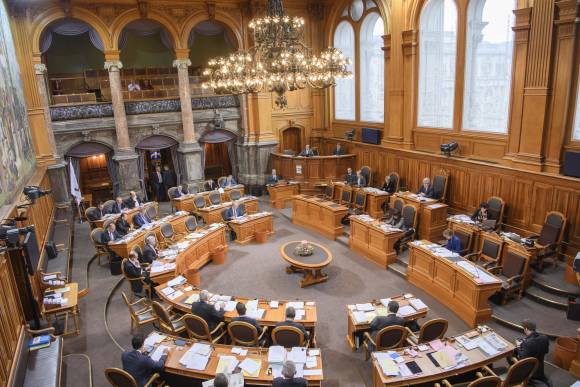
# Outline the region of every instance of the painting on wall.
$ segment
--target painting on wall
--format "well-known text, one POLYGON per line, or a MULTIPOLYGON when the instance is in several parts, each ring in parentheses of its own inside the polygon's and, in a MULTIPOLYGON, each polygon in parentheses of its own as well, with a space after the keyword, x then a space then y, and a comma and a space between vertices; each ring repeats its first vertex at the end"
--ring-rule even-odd
POLYGON ((0 126, 0 208, 11 201, 14 197, 20 193, 23 185, 30 175, 35 163, 35 159, 30 136, 30 131, 20 75, 6 7, 3 0, 0 3, 0 111, 1 115, 0 126))

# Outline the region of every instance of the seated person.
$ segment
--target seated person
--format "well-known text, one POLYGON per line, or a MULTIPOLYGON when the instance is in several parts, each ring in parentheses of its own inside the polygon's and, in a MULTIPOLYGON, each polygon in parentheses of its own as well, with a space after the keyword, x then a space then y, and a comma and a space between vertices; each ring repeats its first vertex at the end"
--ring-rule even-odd
POLYGON ((365 187, 366 185, 366 180, 364 175, 363 175, 361 170, 357 170, 356 174, 356 178, 355 185, 358 187, 365 187))
POLYGON ((226 179, 222 181, 222 185, 221 188, 230 187, 237 185, 237 183, 233 177, 232 175, 228 175, 226 179))
POLYGON ((402 217, 401 218, 401 213, 399 209, 393 208, 390 213, 391 213, 390 221, 386 222, 395 228, 403 229, 404 223, 404 221, 402 217))
POLYGON ((389 194, 394 194, 395 192, 396 187, 394 179, 392 180, 389 174, 385 178, 383 186, 382 185, 381 189, 389 194))
POLYGON ((122 196, 121 198, 120 196, 115 199, 115 203, 113 205, 111 209, 111 213, 115 214, 119 214, 123 212, 123 210, 127 208, 126 204, 123 201, 122 196))
POLYGON ((405 326, 406 322, 404 318, 397 316, 397 313, 399 309, 399 305, 398 302, 390 300, 388 304, 387 310, 388 310, 387 316, 376 316, 371 322, 370 327, 371 331, 370 333, 374 340, 377 340, 376 336, 378 332, 382 329, 386 327, 393 326, 405 326))
POLYGON ((337 142, 336 147, 333 152, 333 155, 343 155, 345 154, 345 150, 342 147, 340 143, 338 143, 337 142))
POLYGON ((351 185, 356 183, 357 176, 353 172, 351 167, 347 168, 347 172, 345 176, 345 183, 351 185))
POLYGON ((113 242, 121 238, 121 236, 116 230, 116 225, 114 222, 110 222, 107 227, 107 229, 103 232, 101 242, 106 245, 110 242, 113 242))
POLYGON ((144 246, 142 262, 150 264, 155 260, 158 258, 158 252, 156 247, 157 243, 155 236, 151 235, 146 238, 146 241, 144 246))
POLYGON ((199 295, 199 301, 192 303, 191 312, 194 315, 198 316, 204 320, 205 320, 208 325, 210 331, 213 331, 218 324, 223 321, 225 311, 224 310, 223 305, 219 304, 219 311, 212 305, 208 303, 209 294, 206 290, 202 290, 199 295))
POLYGON ((149 217, 146 213, 144 207, 140 207, 138 213, 133 216, 133 224, 134 224, 136 228, 140 228, 143 226, 151 223, 151 219, 149 217))
POLYGON ((392 223, 393 227, 401 229, 404 233, 402 237, 394 244, 394 249, 398 255, 400 251, 401 244, 410 240, 415 231, 413 227, 405 224, 404 220, 401 215, 401 212, 397 209, 393 209, 393 214, 392 223))
POLYGON ((246 316, 246 305, 240 302, 239 301, 236 305, 236 310, 239 316, 237 317, 232 318, 232 321, 242 321, 248 323, 252 325, 257 329, 258 335, 260 334, 262 330, 261 326, 257 323, 256 319, 246 316))
POLYGON ((141 89, 140 85, 139 84, 134 82, 132 79, 128 85, 128 91, 140 91, 141 89))
POLYGON ((115 223, 116 225, 116 231, 117 231, 119 235, 124 236, 128 233, 131 227, 130 223, 128 222, 128 218, 126 213, 121 213, 121 214, 115 223))
POLYGON ((489 214, 488 211, 489 206, 487 202, 484 202, 480 203, 479 208, 472 214, 471 219, 476 222, 482 222, 486 220, 491 219, 489 214))
POLYGON ((432 185, 430 179, 427 177, 425 177, 422 182, 422 184, 418 192, 417 193, 419 196, 428 198, 432 198, 434 193, 432 185))
POLYGON ((105 214, 104 211, 104 204, 101 202, 99 202, 95 210, 96 211, 89 211, 87 215, 89 221, 94 221, 101 220, 105 214))
POLYGON ((311 149, 309 144, 306 144, 304 150, 300 152, 299 156, 306 157, 310 157, 314 156, 314 153, 312 149, 311 149))
MULTIPOLYGON (((141 263, 139 261, 139 257, 135 251, 131 251, 129 254, 128 259, 125 263, 123 268, 125 275, 129 278, 137 278, 144 277, 143 281, 149 284, 153 284, 149 277, 149 272, 141 267, 141 263)), ((143 291, 143 287, 141 281, 130 281, 132 291, 136 294, 140 295, 143 291)))
POLYGON ((177 185, 176 189, 173 194, 173 198, 179 198, 183 196, 188 194, 188 191, 185 185, 177 185))
POLYGON ((139 207, 143 204, 143 200, 137 196, 136 192, 134 191, 130 191, 130 197, 125 201, 127 208, 132 209, 138 207, 139 207))
POLYGON ((225 220, 227 221, 241 217, 245 216, 245 206, 244 206, 237 200, 236 200, 232 202, 232 206, 228 209, 225 212, 225 220))
POLYGON ((228 387, 229 383, 228 377, 223 373, 218 373, 215 375, 215 379, 213 381, 213 387, 228 387))
POLYGON ((213 179, 208 179, 210 180, 205 181, 204 186, 205 191, 212 191, 218 189, 216 188, 220 188, 218 186, 213 179))
POLYGON ((304 335, 306 341, 309 337, 309 333, 302 324, 294 321, 296 314, 295 308, 291 306, 286 308, 285 314, 286 318, 284 322, 278 322, 275 326, 275 327, 284 326, 291 326, 299 329, 304 335))
POLYGON ((138 387, 143 387, 155 373, 163 371, 165 362, 167 358, 167 350, 166 348, 158 361, 154 361, 151 357, 143 353, 144 338, 142 334, 138 334, 132 337, 132 351, 128 350, 122 353, 122 364, 123 370, 129 373, 135 379, 138 387))
POLYGON ((514 353, 518 360, 524 359, 530 357, 536 358, 538 360, 538 364, 531 381, 538 380, 549 386, 552 386, 544 372, 544 357, 549 351, 549 340, 547 336, 540 334, 536 332, 536 323, 526 319, 521 324, 524 330, 525 338, 516 340, 516 347, 514 353))
POLYGON ((273 382, 272 387, 307 387, 307 380, 301 377, 295 377, 296 373, 296 367, 294 362, 290 360, 286 360, 283 364, 282 371, 282 377, 274 378, 273 382))
POLYGON ((276 169, 272 169, 271 175, 268 176, 266 184, 269 185, 273 185, 277 184, 281 179, 282 181, 282 176, 278 175, 276 169))
POLYGON ((446 229, 443 233, 444 238, 447 240, 445 247, 449 250, 453 252, 458 253, 461 251, 461 240, 454 233, 451 229, 446 229))

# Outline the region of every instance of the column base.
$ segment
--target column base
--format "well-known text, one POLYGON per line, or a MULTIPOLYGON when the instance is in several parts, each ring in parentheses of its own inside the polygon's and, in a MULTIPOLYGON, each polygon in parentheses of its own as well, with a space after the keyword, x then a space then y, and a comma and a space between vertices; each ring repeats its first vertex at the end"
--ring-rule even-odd
POLYGON ((246 191, 257 196, 261 196, 265 187, 266 177, 271 171, 270 154, 276 150, 278 145, 278 141, 266 141, 264 142, 250 142, 238 144, 239 167, 238 174, 238 180, 246 186, 246 191))
POLYGON ((138 156, 135 152, 123 150, 116 150, 113 159, 118 163, 119 183, 119 194, 122 196, 128 196, 130 191, 136 191, 142 198, 144 195, 144 181, 142 184, 139 180, 138 161, 138 156))
POLYGON ((67 165, 61 159, 57 163, 49 165, 47 169, 52 191, 52 196, 56 206, 62 207, 63 206, 69 206, 71 202, 70 201, 71 195, 69 191, 70 181, 67 172, 67 165))
POLYGON ((194 184, 201 182, 204 178, 204 172, 202 169, 202 149, 198 142, 194 142, 190 143, 181 143, 178 152, 181 157, 181 183, 194 184))
POLYGON ((538 172, 542 172, 544 163, 544 157, 540 155, 529 154, 523 153, 517 153, 513 158, 512 162, 515 167, 525 170, 538 172))

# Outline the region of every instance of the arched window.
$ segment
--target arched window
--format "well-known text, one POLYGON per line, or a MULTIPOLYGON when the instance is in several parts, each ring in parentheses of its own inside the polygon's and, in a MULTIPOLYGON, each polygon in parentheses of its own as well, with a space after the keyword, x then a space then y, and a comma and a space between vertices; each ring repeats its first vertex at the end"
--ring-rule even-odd
POLYGON ((384 25, 382 18, 374 12, 367 15, 362 24, 360 35, 360 89, 361 121, 378 122, 384 122, 384 54, 382 50, 383 45, 384 25))
POLYGON ((576 141, 580 141, 580 80, 578 83, 576 97, 575 115, 574 120, 572 131, 572 140, 576 141))
POLYGON ((465 82, 463 116, 463 129, 477 131, 507 133, 512 73, 513 41, 514 34, 512 30, 514 19, 515 0, 473 0, 469 4, 467 18, 466 58, 465 63, 465 82))
POLYGON ((452 128, 453 123, 455 81, 455 69, 457 38, 457 11, 454 0, 429 0, 423 8, 420 18, 419 75, 418 108, 417 125, 423 127, 452 128))
MULTIPOLYGON (((336 83, 334 96, 335 100, 335 119, 344 120, 356 120, 355 105, 355 78, 346 78, 338 79, 336 83)), ((354 75, 355 71, 355 43, 354 30, 350 23, 346 21, 342 21, 336 29, 334 36, 334 47, 340 49, 346 57, 351 59, 351 64, 349 69, 354 75)))

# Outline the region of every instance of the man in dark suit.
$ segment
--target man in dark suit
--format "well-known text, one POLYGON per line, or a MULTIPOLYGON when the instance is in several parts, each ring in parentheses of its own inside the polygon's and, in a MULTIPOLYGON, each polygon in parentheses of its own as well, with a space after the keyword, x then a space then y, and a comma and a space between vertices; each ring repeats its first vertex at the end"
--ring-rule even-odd
POLYGON ((143 251, 143 262, 151 264, 152 262, 158 258, 158 252, 156 247, 157 243, 157 242, 156 238, 152 235, 151 235, 147 237, 143 251))
POLYGON ((212 191, 220 187, 218 187, 218 186, 213 179, 209 179, 204 183, 204 187, 205 191, 212 191))
POLYGON ((447 240, 445 247, 449 250, 455 253, 459 253, 461 250, 461 241, 459 237, 454 234, 453 230, 449 229, 445 229, 443 233, 444 238, 447 240))
POLYGON ((101 219, 105 215, 104 210, 104 204, 100 201, 94 211, 88 211, 87 216, 89 221, 96 221, 101 219))
POLYGON ((422 182, 422 185, 417 193, 420 196, 428 198, 432 198, 434 194, 434 192, 433 187, 429 178, 425 177, 422 182))
POLYGON ((365 177, 359 169, 356 173, 356 178, 355 185, 358 187, 365 187, 366 185, 366 181, 365 177))
MULTIPOLYGON (((138 254, 134 250, 129 253, 128 259, 124 263, 124 272, 127 278, 137 278, 144 277, 144 282, 148 283, 152 283, 149 277, 149 272, 143 269, 140 263, 138 254)), ((141 296, 143 291, 143 285, 141 281, 130 281, 132 291, 136 294, 141 296)))
POLYGON ((108 252, 111 258, 111 260, 117 262, 121 260, 121 259, 114 251, 109 248, 109 243, 117 240, 121 238, 121 236, 116 230, 116 223, 112 222, 108 224, 106 231, 105 229, 102 234, 101 239, 101 243, 105 245, 108 252))
POLYGON ((135 228, 140 228, 145 225, 151 223, 151 219, 149 217, 146 213, 145 208, 141 207, 140 206, 139 211, 136 215, 133 216, 133 223, 135 226, 135 228))
POLYGON ((273 380, 272 387, 307 387, 308 384, 305 378, 299 377, 295 377, 296 371, 296 367, 293 361, 288 360, 283 363, 282 373, 282 377, 278 377, 273 380))
POLYGON ((343 155, 345 154, 344 147, 343 149, 340 143, 337 143, 333 153, 333 155, 343 155))
POLYGON ((225 220, 227 221, 238 218, 244 216, 246 212, 243 203, 241 204, 237 200, 232 202, 232 204, 231 208, 227 209, 224 213, 225 220))
POLYGON ((258 323, 257 323, 256 319, 246 316, 246 307, 244 303, 238 302, 236 305, 236 310, 239 316, 237 317, 232 318, 232 321, 240 321, 248 323, 252 325, 257 329, 258 335, 261 333, 262 329, 258 323))
POLYGON ((525 338, 517 341, 516 344, 515 354, 518 359, 522 359, 530 357, 536 358, 538 361, 538 365, 532 378, 532 380, 539 380, 551 387, 551 383, 544 373, 544 357, 549 351, 549 338, 536 332, 536 324, 529 320, 524 320, 521 324, 524 330, 525 338))
POLYGON ((306 143, 305 148, 302 152, 300 152, 299 156, 306 157, 310 157, 314 156, 314 153, 312 149, 311 149, 309 144, 307 144, 306 143))
POLYGON ((390 194, 392 194, 395 192, 396 188, 395 182, 394 179, 391 179, 390 175, 386 175, 385 178, 384 183, 381 189, 386 192, 390 194))
POLYGON ((224 313, 223 305, 220 304, 219 311, 212 305, 207 302, 209 298, 209 294, 206 290, 202 290, 200 293, 199 301, 192 303, 191 313, 202 318, 208 325, 210 331, 213 331, 218 324, 223 321, 224 313))
POLYGON ((184 185, 178 185, 172 195, 174 196, 171 198, 179 198, 187 194, 188 193, 186 189, 184 189, 184 185))
POLYGON ((134 191, 130 191, 130 197, 126 200, 125 205, 126 203, 127 208, 132 209, 140 206, 143 204, 143 200, 137 196, 136 192, 134 191))
POLYGON ((111 208, 111 213, 115 214, 119 214, 123 212, 123 210, 127 208, 126 204, 123 201, 122 197, 117 197, 115 200, 115 202, 111 208))
POLYGON ((164 165, 162 173, 162 177, 164 184, 166 190, 177 185, 175 173, 171 170, 170 169, 168 165, 164 165))
POLYGON ((347 168, 347 172, 345 176, 345 183, 351 185, 356 183, 356 180, 357 178, 355 173, 353 173, 352 168, 347 168))
POLYGON ((278 183, 282 178, 279 174, 278 176, 276 169, 272 169, 272 171, 271 175, 268 176, 266 184, 269 185, 274 185, 278 183))
POLYGON ((156 166, 154 172, 150 173, 149 180, 153 192, 155 196, 155 200, 159 202, 164 199, 164 188, 165 186, 160 166, 156 166))
POLYGON ((286 312, 285 313, 286 317, 285 321, 276 323, 276 327, 283 326, 291 326, 299 329, 303 333, 306 340, 309 338, 309 332, 304 328, 303 324, 294 321, 296 314, 295 308, 291 306, 286 308, 286 312))
POLYGON ((122 236, 126 235, 129 231, 131 226, 127 220, 127 215, 126 213, 122 213, 119 217, 115 223, 116 225, 116 231, 122 236))
MULTIPOLYGON (((405 326, 405 322, 404 318, 397 316, 399 305, 396 301, 389 301, 387 309, 389 310, 387 316, 378 316, 374 318, 371 322, 370 326, 371 330, 370 334, 375 340, 377 339, 376 334, 382 329, 386 327, 393 326, 405 326)), ((371 343, 368 345, 372 347, 371 343)))
POLYGON ((235 179, 234 179, 232 175, 228 175, 225 180, 222 181, 221 189, 222 188, 231 187, 237 185, 237 183, 235 179))
POLYGON ((143 335, 137 334, 132 339, 132 344, 133 350, 123 352, 122 357, 122 361, 123 369, 134 377, 139 387, 143 387, 148 381, 154 373, 163 371, 164 365, 167 358, 167 349, 158 361, 152 360, 149 356, 142 353, 143 349, 144 339, 143 335))

